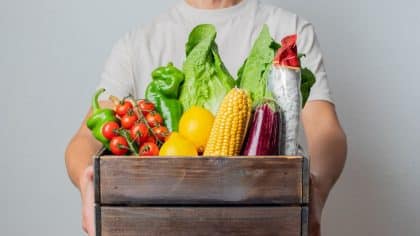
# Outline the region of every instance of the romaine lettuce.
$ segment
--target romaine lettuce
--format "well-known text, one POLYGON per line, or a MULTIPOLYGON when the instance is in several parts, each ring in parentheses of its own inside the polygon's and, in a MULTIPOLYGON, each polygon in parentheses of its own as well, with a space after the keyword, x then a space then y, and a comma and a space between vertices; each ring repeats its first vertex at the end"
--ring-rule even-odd
POLYGON ((186 52, 187 56, 183 66, 183 70, 185 75, 185 80, 181 90, 180 98, 179 99, 185 112, 187 110, 192 106, 196 105, 204 108, 216 114, 220 104, 224 97, 235 85, 235 81, 224 65, 219 55, 217 46, 215 42, 216 34, 216 30, 214 26, 209 24, 203 24, 195 27, 190 34, 188 41, 186 44, 186 52))
POLYGON ((269 90, 267 84, 267 80, 274 56, 277 51, 280 47, 280 45, 274 41, 270 34, 269 30, 267 25, 264 25, 263 28, 255 42, 252 48, 248 57, 238 72, 238 79, 237 81, 238 87, 242 88, 248 91, 250 94, 254 105, 257 104, 265 98, 272 98, 271 92, 269 90))

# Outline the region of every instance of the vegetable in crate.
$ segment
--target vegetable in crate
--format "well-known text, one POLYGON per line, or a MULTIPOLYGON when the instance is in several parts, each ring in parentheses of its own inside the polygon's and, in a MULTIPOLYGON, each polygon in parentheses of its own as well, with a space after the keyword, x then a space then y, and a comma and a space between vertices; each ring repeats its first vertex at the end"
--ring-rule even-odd
POLYGON ((265 100, 255 108, 255 109, 250 127, 248 131, 247 137, 244 143, 244 149, 241 155, 248 156, 255 156, 278 155, 280 154, 280 149, 279 147, 281 131, 281 116, 280 109, 274 100, 265 100))
POLYGON ((316 80, 315 76, 312 71, 311 71, 307 68, 302 68, 301 71, 301 87, 302 103, 302 107, 304 107, 309 97, 311 89, 316 80))
POLYGON ((133 105, 128 101, 125 101, 123 100, 119 102, 116 105, 115 109, 115 113, 121 118, 125 116, 129 111, 133 109, 133 105))
POLYGON ((153 127, 152 130, 158 140, 162 142, 166 140, 169 137, 170 133, 168 129, 164 126, 155 126, 157 127, 153 127))
POLYGON ((251 114, 251 98, 245 90, 233 88, 226 96, 223 100, 217 113, 204 154, 204 156, 234 156, 239 155, 246 132, 251 114))
POLYGON ((110 140, 115 137, 118 136, 118 131, 120 127, 120 125, 115 121, 110 121, 105 123, 102 129, 102 133, 105 138, 109 140, 110 140))
POLYGON ((183 114, 180 120, 179 129, 179 133, 186 138, 193 142, 197 149, 199 153, 203 153, 205 149, 213 125, 214 119, 213 114, 209 111, 201 107, 193 106, 183 114))
POLYGON ((238 72, 238 78, 237 83, 239 87, 248 91, 249 92, 254 105, 258 104, 265 98, 272 98, 271 91, 267 87, 267 81, 269 74, 272 62, 276 52, 281 46, 273 40, 271 36, 267 25, 264 25, 263 28, 255 42, 248 57, 238 72))
POLYGON ((182 114, 182 105, 178 99, 180 87, 181 84, 184 80, 184 76, 183 72, 178 69, 170 62, 167 66, 163 66, 156 69, 152 72, 152 81, 147 87, 145 96, 147 100, 151 101, 155 106, 156 111, 163 116, 164 123, 170 131, 178 131, 178 123, 180 118, 182 114))
POLYGON ((131 139, 137 143, 139 145, 145 142, 149 136, 149 130, 147 126, 144 122, 137 122, 130 130, 130 135, 131 139))
POLYGON ((126 139, 122 136, 117 136, 113 138, 112 138, 110 142, 110 148, 109 148, 113 155, 124 155, 128 153, 129 149, 129 145, 126 139))
POLYGON ((129 110, 121 119, 121 126, 126 129, 131 129, 135 124, 138 120, 139 119, 138 117, 133 110, 129 110))
POLYGON ((139 154, 141 156, 158 156, 159 154, 159 147, 153 142, 146 142, 140 147, 139 154))
POLYGON ((297 141, 298 137, 299 126, 301 107, 301 96, 300 85, 301 81, 300 66, 297 50, 296 39, 297 41, 297 35, 292 35, 286 37, 281 41, 282 45, 277 54, 274 60, 268 82, 272 92, 278 104, 282 110, 282 133, 281 140, 283 140, 281 149, 284 155, 298 155, 298 145, 297 141))
POLYGON ((92 99, 92 115, 88 118, 87 123, 86 122, 88 128, 92 131, 93 136, 99 141, 106 147, 109 149, 109 139, 108 139, 104 136, 103 129, 105 125, 109 122, 117 122, 118 120, 115 115, 115 114, 114 110, 107 108, 101 108, 98 101, 99 96, 106 90, 102 88, 98 90, 97 90, 92 99))
POLYGON ((196 149, 193 143, 178 133, 176 132, 172 132, 168 139, 163 145, 160 150, 159 155, 160 156, 197 156, 198 154, 196 149))
POLYGON ((138 108, 142 112, 143 116, 145 116, 146 117, 149 113, 154 111, 155 109, 155 104, 150 101, 146 99, 140 99, 136 101, 138 108))
POLYGON ((191 106, 197 106, 205 108, 215 115, 225 95, 235 86, 235 82, 233 78, 226 69, 219 55, 217 46, 215 42, 216 34, 215 26, 208 24, 203 24, 195 27, 190 34, 186 47, 186 54, 187 56, 183 66, 183 70, 185 74, 185 81, 181 90, 180 98, 184 111, 188 110, 191 106))

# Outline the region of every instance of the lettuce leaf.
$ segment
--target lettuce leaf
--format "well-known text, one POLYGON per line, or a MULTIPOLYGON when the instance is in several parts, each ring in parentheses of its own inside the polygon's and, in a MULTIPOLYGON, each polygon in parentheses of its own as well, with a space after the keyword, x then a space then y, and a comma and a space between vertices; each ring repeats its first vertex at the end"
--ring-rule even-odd
POLYGON ((214 26, 209 24, 203 24, 195 27, 190 34, 188 41, 186 44, 186 54, 187 56, 183 66, 183 70, 185 75, 185 80, 181 90, 180 98, 179 99, 183 107, 184 111, 188 110, 191 106, 200 106, 216 114, 220 104, 225 96, 235 85, 235 81, 226 68, 223 63, 218 52, 218 48, 215 42, 216 34, 216 30, 214 26))
POLYGON ((277 51, 280 47, 271 36, 267 25, 264 25, 262 30, 254 43, 253 48, 252 48, 248 57, 238 72, 238 78, 237 83, 238 87, 246 90, 250 93, 253 103, 253 104, 257 104, 261 101, 266 98, 272 98, 271 92, 269 90, 267 85, 267 81, 270 70, 274 56, 277 51))
POLYGON ((301 70, 301 87, 302 103, 302 107, 304 107, 309 97, 311 89, 316 80, 315 76, 312 71, 311 72, 308 68, 304 68, 302 69, 301 70))

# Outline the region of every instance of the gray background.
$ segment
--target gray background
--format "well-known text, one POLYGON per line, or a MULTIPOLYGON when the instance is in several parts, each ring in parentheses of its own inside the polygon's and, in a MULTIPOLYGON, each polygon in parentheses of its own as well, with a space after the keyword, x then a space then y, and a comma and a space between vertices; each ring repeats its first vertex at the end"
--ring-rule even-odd
MULTIPOLYGON (((0 235, 81 235, 79 210, 80 206, 78 192, 72 187, 67 177, 64 164, 63 153, 69 139, 78 127, 86 111, 91 94, 98 82, 103 63, 115 41, 124 33, 140 23, 147 23, 157 14, 168 8, 175 0, 146 1, 122 0, 118 1, 94 0, 87 1, 77 0, 0 0, 0 89, 1 125, 0 140, 2 161, 0 175, 1 190, 0 199, 2 206, 0 224, 0 235)), ((324 0, 313 1, 295 0, 272 1, 266 1, 276 3, 303 16, 313 22, 316 27, 324 52, 331 85, 341 119, 349 140, 348 162, 342 177, 331 194, 324 215, 324 236, 377 235, 420 235, 419 174, 420 162, 418 152, 420 127, 419 92, 420 83, 419 42, 419 1, 354 0, 350 1, 324 0)))

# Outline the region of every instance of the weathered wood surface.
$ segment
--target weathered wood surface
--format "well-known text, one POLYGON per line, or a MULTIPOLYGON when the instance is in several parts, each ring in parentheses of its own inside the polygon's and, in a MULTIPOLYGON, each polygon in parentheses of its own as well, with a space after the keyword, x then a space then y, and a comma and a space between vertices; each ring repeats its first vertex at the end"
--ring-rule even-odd
POLYGON ((211 205, 305 205, 308 201, 308 183, 307 178, 309 170, 305 158, 299 157, 245 157, 223 158, 164 158, 160 157, 152 158, 124 157, 102 156, 94 162, 97 164, 95 176, 96 190, 96 202, 106 205, 211 205))
POLYGON ((210 235, 214 236, 221 235, 266 235, 299 236, 306 235, 302 230, 302 226, 308 223, 301 221, 307 219, 301 215, 305 212, 301 207, 101 207, 101 223, 99 226, 103 236, 129 236, 152 235, 175 235, 179 236, 210 235))

